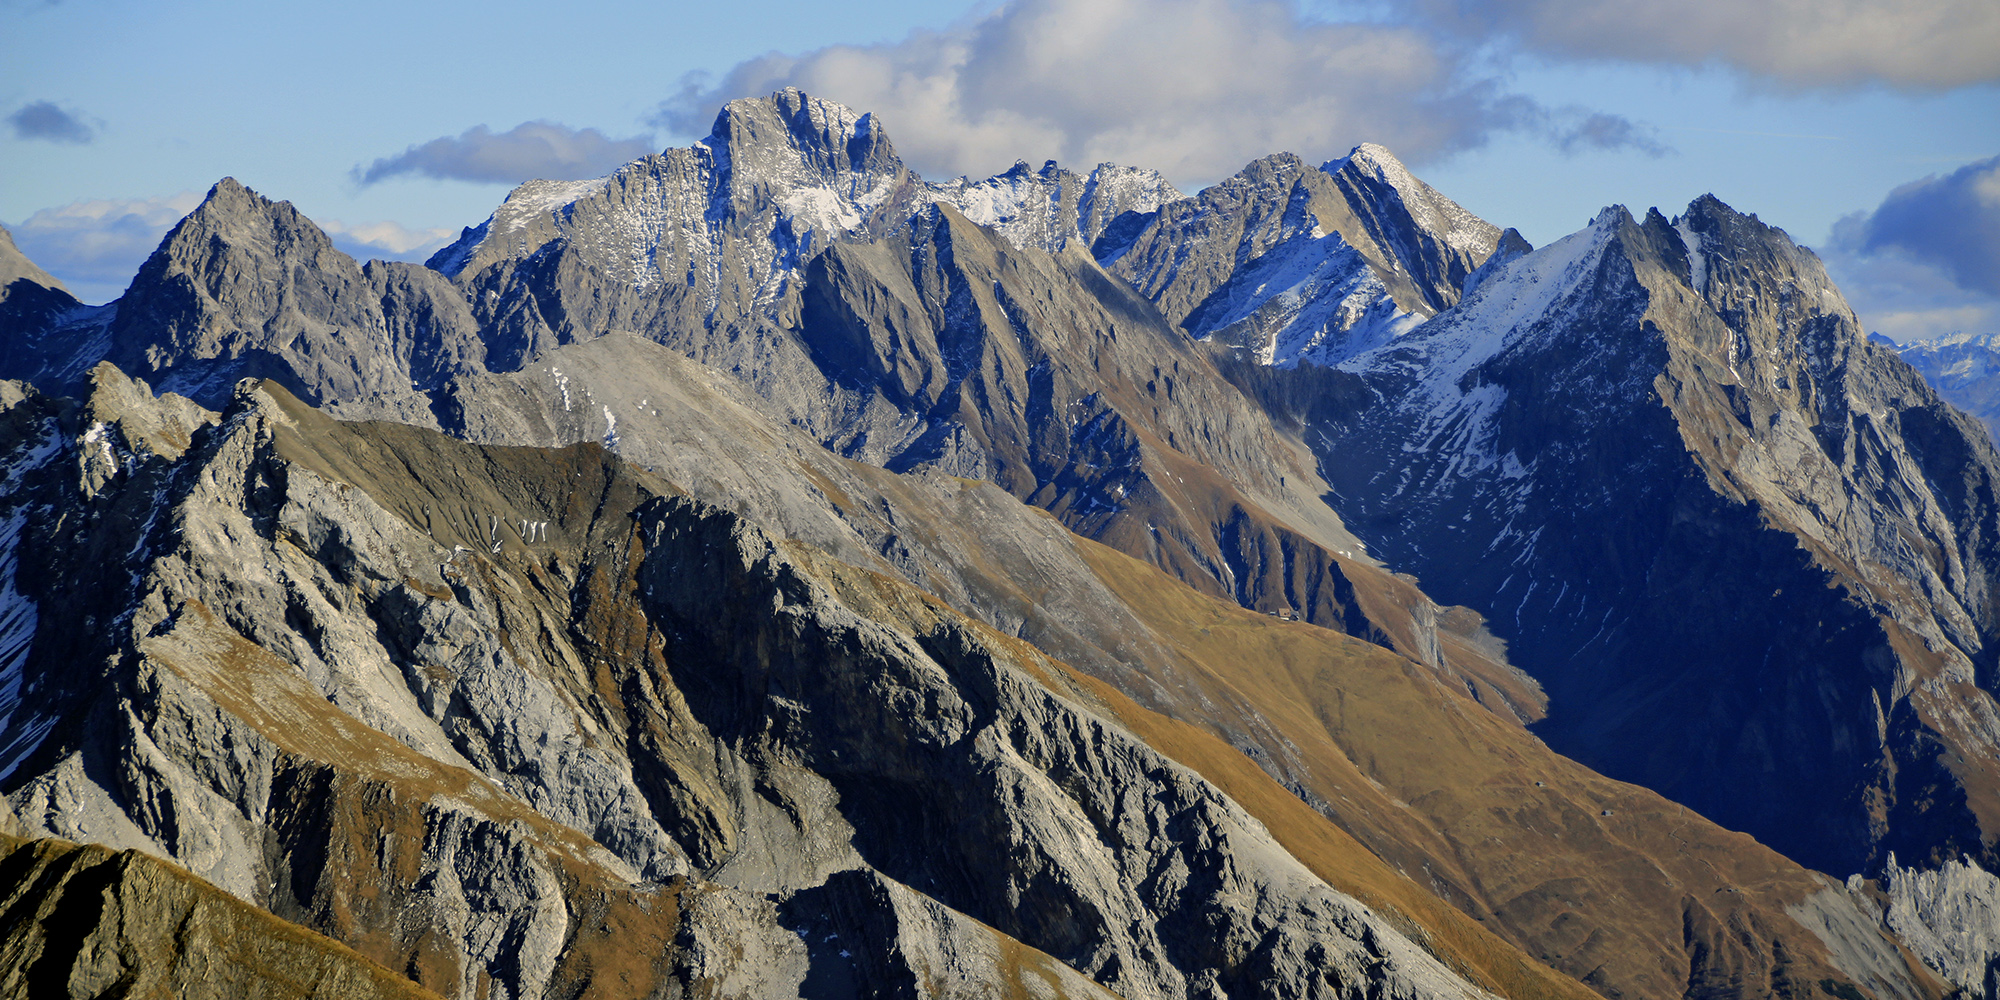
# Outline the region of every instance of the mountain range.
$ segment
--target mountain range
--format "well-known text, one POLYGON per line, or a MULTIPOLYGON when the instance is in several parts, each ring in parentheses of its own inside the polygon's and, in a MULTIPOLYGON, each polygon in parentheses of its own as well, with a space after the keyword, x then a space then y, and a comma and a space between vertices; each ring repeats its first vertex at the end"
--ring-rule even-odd
POLYGON ((876 117, 792 89, 723 107, 708 138, 585 181, 530 181, 425 264, 351 260, 297 210, 224 178, 165 238, 117 301, 94 308, 0 242, 0 978, 21 995, 436 996, 460 998, 838 996, 1937 998, 2000 992, 2000 454, 1956 374, 1973 363, 1871 342, 1810 249, 1709 196, 1672 217, 1615 206, 1546 248, 1472 215, 1373 144, 1322 165, 1275 153, 1191 197, 1143 167, 1019 165, 988 180, 927 181, 905 165, 876 117))

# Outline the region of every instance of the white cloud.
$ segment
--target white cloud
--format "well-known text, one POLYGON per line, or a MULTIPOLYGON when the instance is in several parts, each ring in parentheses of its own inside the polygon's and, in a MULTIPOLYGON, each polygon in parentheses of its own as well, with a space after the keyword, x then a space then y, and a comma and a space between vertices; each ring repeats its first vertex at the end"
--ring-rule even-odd
POLYGON ((65 284, 83 301, 94 303, 109 301, 121 294, 140 265, 158 245, 167 230, 198 205, 203 195, 189 191, 159 198, 85 200, 39 211, 10 230, 22 252, 65 284))
POLYGON ((1955 333, 2000 334, 2000 298, 1964 289, 1940 269, 1900 254, 1860 254, 1834 247, 1823 256, 1830 272, 1866 329, 1905 343, 1936 338, 1955 333))
POLYGON ((2000 156, 1970 164, 1942 177, 1934 175, 1896 188, 1874 211, 1843 220, 1837 234, 1845 245, 1865 254, 1898 253, 1938 268, 1962 288, 2000 297, 2000 156))
POLYGON ((632 160, 655 151, 653 140, 643 135, 616 140, 593 128, 573 129, 550 121, 525 122, 503 133, 495 133, 482 124, 455 136, 442 137, 409 147, 403 153, 375 160, 370 166, 354 168, 354 179, 366 186, 398 175, 415 174, 440 179, 516 184, 531 179, 579 179, 600 176, 632 160))
POLYGON ((1954 332, 2000 334, 2000 156, 1939 176, 1931 176, 1894 189, 1874 210, 1852 214, 1837 223, 1824 259, 1867 327, 1900 340, 1926 339, 1954 332))
POLYGON ((349 226, 337 220, 313 220, 328 234, 339 249, 358 259, 422 260, 459 236, 459 230, 439 227, 412 230, 390 220, 349 226))
POLYGON ((978 19, 948 31, 916 31, 900 42, 868 46, 833 46, 794 56, 774 53, 737 65, 712 87, 695 78, 662 109, 661 122, 685 134, 702 134, 721 102, 793 86, 880 116, 902 155, 924 173, 985 175, 1020 159, 1054 158, 1079 167, 1110 160, 1160 169, 1180 183, 1195 185, 1229 175, 1255 156, 1286 149, 1317 160, 1339 156, 1361 141, 1380 142, 1414 163, 1480 144, 1496 129, 1526 130, 1574 147, 1630 146, 1657 153, 1643 129, 1613 117, 1571 108, 1553 112, 1470 73, 1463 58, 1412 27, 1313 23, 1279 0, 1014 0, 978 19))
POLYGON ((1720 64, 1785 87, 1840 87, 1875 84, 1914 90, 1950 88, 2000 80, 2000 5, 1990 0, 1509 0, 1392 0, 1392 8, 1415 23, 1428 24, 1485 44, 1504 37, 1535 53, 1563 58, 1605 59, 1694 66, 1720 64))

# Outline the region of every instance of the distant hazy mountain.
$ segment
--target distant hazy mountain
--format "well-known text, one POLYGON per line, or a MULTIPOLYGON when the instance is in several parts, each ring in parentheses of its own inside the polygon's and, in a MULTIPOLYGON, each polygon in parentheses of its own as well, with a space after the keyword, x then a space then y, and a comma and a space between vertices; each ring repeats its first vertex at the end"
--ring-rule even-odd
POLYGON ((2000 341, 1993 336, 1960 332, 1936 339, 1901 343, 1876 335, 1871 336, 1872 341, 1895 351, 1930 382, 1947 401, 1979 418, 1991 430, 2000 433, 2000 341))

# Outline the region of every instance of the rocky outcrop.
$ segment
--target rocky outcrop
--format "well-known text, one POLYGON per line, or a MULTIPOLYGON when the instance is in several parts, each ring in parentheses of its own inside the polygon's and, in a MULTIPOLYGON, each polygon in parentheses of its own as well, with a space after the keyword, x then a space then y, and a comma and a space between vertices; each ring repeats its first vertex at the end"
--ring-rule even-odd
POLYGON ((1102 163, 1083 176, 1047 160, 1038 171, 1022 161, 1004 173, 977 182, 964 178, 928 186, 928 198, 951 205, 972 222, 994 229, 1016 247, 1032 247, 1056 253, 1073 244, 1088 252, 1110 230, 1130 230, 1162 205, 1185 197, 1161 174, 1149 169, 1102 163))
POLYGON ((1927 964, 1970 995, 1992 995, 2000 984, 2000 880, 1970 860, 1952 860, 1928 871, 1900 868, 1892 854, 1884 865, 1882 883, 1889 899, 1884 921, 1927 964))
POLYGON ((163 378, 163 387, 214 406, 227 399, 233 382, 242 377, 273 377, 311 401, 389 399, 408 396, 410 383, 390 343, 380 306, 358 264, 335 248, 327 236, 286 202, 273 203, 227 177, 212 188, 201 205, 172 229, 118 302, 108 360, 143 377, 163 378))
POLYGON ((1106 721, 1079 713, 973 631, 945 621, 903 636, 841 611, 870 596, 865 589, 837 601, 780 559, 774 544, 729 515, 669 500, 639 518, 651 541, 639 584, 676 638, 669 660, 704 665, 703 674, 677 675, 696 715, 733 746, 779 748, 830 782, 854 831, 852 844, 873 867, 1013 936, 1035 944, 1124 996, 1235 995, 1297 991, 1305 995, 1478 995, 1354 901, 1332 890, 1269 842, 1262 826, 1202 781, 1106 721))
MULTIPOLYGON (((1822 957, 1827 946, 1784 914, 1823 886, 1795 866, 1664 801, 1562 762, 1520 728, 1508 706, 1533 714, 1533 697, 1484 683, 1468 623, 1440 622, 1444 668, 1417 667, 1377 647, 1203 598, 1143 564, 1090 545, 992 486, 938 474, 898 475, 837 457, 757 410, 758 397, 733 379, 637 338, 613 336, 570 347, 465 399, 469 433, 497 424, 554 441, 601 436, 613 411, 619 451, 689 493, 858 566, 915 583, 963 612, 1031 642, 1133 699, 1116 717, 1156 747, 1223 785, 1320 877, 1410 926, 1428 946, 1504 995, 1561 995, 1515 948, 1611 989, 1648 995, 1673 988, 1657 971, 1662 962, 1698 968, 1705 979, 1769 982, 1772 970, 1868 983, 1822 957), (1784 949, 1724 947, 1728 927, 1756 920, 1784 949), (1439 737, 1418 754, 1407 738, 1412 731, 1439 737), (1700 935, 1683 937, 1688 912, 1699 916, 1700 935), (1349 837, 1347 853, 1328 850, 1326 837, 1349 837), (1269 667, 1298 663, 1300 680, 1269 667), (1421 888, 1397 871, 1427 872, 1421 888), (1177 730, 1159 712, 1194 724, 1177 730), (1433 891, 1465 911, 1441 907, 1433 891)), ((1869 963, 1899 962, 1878 935, 1869 963)), ((1924 987, 1906 983, 1887 992, 1921 995, 1924 987)))

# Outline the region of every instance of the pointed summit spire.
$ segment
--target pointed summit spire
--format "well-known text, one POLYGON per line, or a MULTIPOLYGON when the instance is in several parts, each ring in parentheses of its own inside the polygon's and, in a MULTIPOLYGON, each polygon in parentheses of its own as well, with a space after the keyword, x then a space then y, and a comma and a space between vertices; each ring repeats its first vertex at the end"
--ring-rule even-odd
POLYGON ((18 281, 25 280, 34 285, 67 293, 66 286, 19 250, 10 233, 4 226, 0 226, 0 298, 5 298, 8 288, 18 281))

